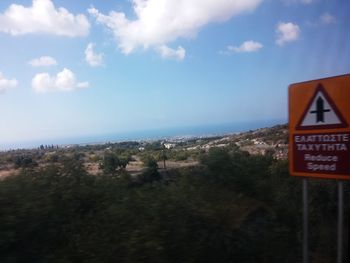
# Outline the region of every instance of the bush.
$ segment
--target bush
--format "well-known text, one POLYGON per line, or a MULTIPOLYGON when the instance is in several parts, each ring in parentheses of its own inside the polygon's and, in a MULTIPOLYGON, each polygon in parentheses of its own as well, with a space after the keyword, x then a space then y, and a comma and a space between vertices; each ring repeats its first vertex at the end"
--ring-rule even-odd
POLYGON ((15 168, 33 168, 37 166, 38 166, 37 162, 33 161, 33 159, 31 157, 27 156, 19 156, 15 158, 14 162, 15 168))

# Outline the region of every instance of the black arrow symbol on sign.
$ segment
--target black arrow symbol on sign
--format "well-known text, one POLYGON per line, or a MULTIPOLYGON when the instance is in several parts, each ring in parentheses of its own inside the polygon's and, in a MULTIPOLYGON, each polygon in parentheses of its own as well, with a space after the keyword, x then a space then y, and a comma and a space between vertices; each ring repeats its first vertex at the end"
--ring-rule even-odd
POLYGON ((316 102, 316 110, 309 112, 316 115, 316 123, 320 122, 324 122, 324 113, 326 112, 330 112, 330 109, 325 109, 324 106, 324 99, 323 101, 322 97, 318 97, 317 101, 316 102))

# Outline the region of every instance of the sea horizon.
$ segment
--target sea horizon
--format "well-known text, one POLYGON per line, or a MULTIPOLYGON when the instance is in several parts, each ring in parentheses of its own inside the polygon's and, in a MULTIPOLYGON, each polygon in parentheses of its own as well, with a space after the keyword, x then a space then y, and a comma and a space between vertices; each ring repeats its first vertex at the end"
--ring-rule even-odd
POLYGON ((221 136, 221 135, 238 133, 256 129, 270 127, 276 125, 288 123, 286 120, 262 120, 264 121, 243 122, 239 122, 218 124, 214 124, 191 126, 153 129, 132 131, 128 132, 119 132, 94 135, 90 135, 58 138, 37 140, 26 140, 15 142, 5 143, 7 142, 0 143, 0 151, 7 151, 25 149, 34 149, 40 147, 40 145, 56 146, 63 147, 70 145, 82 145, 99 144, 114 143, 126 141, 151 141, 165 139, 169 139, 179 137, 200 137, 221 136))

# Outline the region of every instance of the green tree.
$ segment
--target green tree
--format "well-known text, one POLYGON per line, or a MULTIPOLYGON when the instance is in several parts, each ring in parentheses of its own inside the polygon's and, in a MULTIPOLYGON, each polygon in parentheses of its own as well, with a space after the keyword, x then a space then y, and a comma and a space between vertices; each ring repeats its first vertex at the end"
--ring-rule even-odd
POLYGON ((14 161, 14 164, 16 168, 32 168, 38 166, 37 162, 36 162, 31 158, 33 157, 27 156, 17 156, 14 161))
POLYGON ((107 152, 109 153, 105 153, 101 164, 100 165, 100 169, 102 169, 105 174, 114 174, 116 173, 118 168, 120 167, 121 163, 117 155, 113 153, 107 152))
POLYGON ((149 183, 160 180, 161 177, 158 171, 158 165, 156 160, 153 156, 149 155, 147 155, 143 157, 143 161, 144 163, 145 169, 141 175, 142 182, 149 183))

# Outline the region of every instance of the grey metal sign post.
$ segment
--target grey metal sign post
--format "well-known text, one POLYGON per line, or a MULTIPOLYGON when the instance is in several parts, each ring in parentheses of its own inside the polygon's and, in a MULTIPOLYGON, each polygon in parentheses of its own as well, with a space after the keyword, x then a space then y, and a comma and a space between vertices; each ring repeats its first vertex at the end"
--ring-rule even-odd
POLYGON ((343 216, 344 212, 343 189, 343 181, 338 181, 338 219, 337 242, 337 263, 343 263, 343 216))
POLYGON ((305 178, 303 180, 303 252, 303 263, 308 263, 308 180, 309 179, 305 178))
MULTIPOLYGON (((338 189, 338 208, 337 243, 337 263, 343 263, 343 228, 344 222, 343 218, 344 212, 344 190, 343 181, 337 181, 338 189)), ((309 229, 308 224, 308 179, 304 177, 303 182, 303 247, 302 251, 303 255, 303 263, 309 263, 308 242, 308 233, 309 229)))

